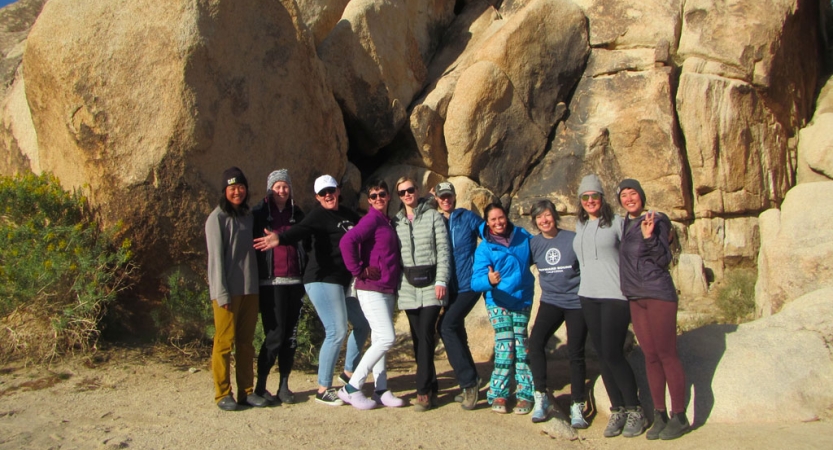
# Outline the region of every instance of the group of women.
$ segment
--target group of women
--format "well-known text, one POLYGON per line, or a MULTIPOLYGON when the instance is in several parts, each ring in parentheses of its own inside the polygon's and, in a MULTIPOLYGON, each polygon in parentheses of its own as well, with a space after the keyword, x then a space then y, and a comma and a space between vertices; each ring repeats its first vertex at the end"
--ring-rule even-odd
POLYGON ((398 407, 405 403, 388 389, 384 357, 394 342, 393 313, 395 300, 408 317, 417 365, 415 411, 434 408, 439 387, 433 359, 438 329, 462 393, 457 399, 466 411, 476 407, 480 382, 465 332, 465 319, 483 293, 495 337, 495 357, 487 398, 493 412, 509 412, 511 377, 515 378, 513 412, 532 415, 533 422, 546 420, 552 407, 547 388, 545 343, 566 321, 571 378, 571 426, 587 428, 584 348, 588 331, 598 354, 602 378, 613 407, 604 436, 639 436, 649 425, 638 400, 636 380, 622 348, 632 318, 635 334, 645 354, 647 374, 654 405, 654 423, 645 436, 649 439, 674 439, 689 430, 684 403, 685 378, 676 350, 676 291, 669 273, 671 225, 666 215, 645 210, 645 194, 637 180, 622 180, 616 198, 627 213, 624 218, 614 215, 596 175, 584 176, 578 189, 579 211, 576 233, 558 229, 559 215, 550 200, 539 201, 532 209, 533 227, 541 233, 535 236, 509 222, 507 210, 496 202, 484 208, 485 221, 471 211, 456 207, 456 191, 450 182, 441 182, 432 191, 433 199, 422 198, 416 181, 403 176, 393 186, 402 207, 391 220, 387 210, 392 196, 385 181, 375 177, 366 184, 369 211, 363 218, 340 204, 340 187, 335 179, 325 174, 314 182, 317 204, 306 216, 294 205, 289 174, 284 170, 272 172, 267 181, 268 194, 249 215, 246 177, 235 167, 223 174, 223 196, 206 223, 209 263, 209 281, 217 331, 212 358, 217 404, 221 409, 234 409, 239 403, 256 406, 295 401, 287 383, 294 356, 294 341, 303 293, 306 291, 327 333, 320 349, 317 402, 332 405, 348 404, 363 410, 379 406, 398 407), (241 361, 254 354, 252 342, 258 300, 266 337, 258 357, 256 386, 251 368, 237 366, 238 401, 231 393, 228 369, 232 342, 241 361), (534 287, 531 263, 538 267, 542 296, 531 334, 527 337, 534 287), (344 340, 349 340, 341 390, 332 386, 334 369, 344 340), (281 379, 276 397, 266 391, 266 378, 277 360, 281 379), (375 386, 371 399, 361 389, 372 372, 375 386), (671 412, 665 406, 665 386, 671 394, 671 412), (369 332, 372 340, 368 349, 360 355, 369 332))

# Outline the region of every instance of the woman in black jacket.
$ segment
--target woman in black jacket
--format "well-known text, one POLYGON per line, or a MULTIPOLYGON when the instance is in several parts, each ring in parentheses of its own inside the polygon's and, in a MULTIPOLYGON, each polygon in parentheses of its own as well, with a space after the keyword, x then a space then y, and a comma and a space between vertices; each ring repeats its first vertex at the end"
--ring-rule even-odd
MULTIPOLYGON (((273 403, 295 403, 294 395, 288 387, 288 379, 293 367, 296 350, 297 325, 300 317, 304 293, 302 280, 305 252, 301 241, 295 245, 279 246, 257 254, 259 281, 259 302, 264 338, 257 360, 257 381, 254 392, 273 403), (267 376, 277 361, 281 380, 276 398, 266 390, 267 376)), ((254 238, 261 238, 266 230, 277 233, 285 232, 294 224, 303 220, 305 214, 293 203, 291 178, 285 168, 270 173, 267 180, 267 195, 252 211, 255 223, 254 238)))
POLYGON ((647 439, 674 439, 689 431, 690 425, 685 414, 685 375, 676 349, 676 319, 678 300, 675 287, 668 268, 672 258, 669 243, 671 228, 670 220, 664 214, 645 210, 646 196, 638 180, 626 179, 621 182, 617 191, 619 203, 627 210, 620 250, 620 277, 622 292, 628 298, 634 331, 645 356, 646 371, 654 407, 654 424, 646 435, 647 439), (672 407, 670 417, 666 411, 665 398, 666 384, 670 394, 672 407))

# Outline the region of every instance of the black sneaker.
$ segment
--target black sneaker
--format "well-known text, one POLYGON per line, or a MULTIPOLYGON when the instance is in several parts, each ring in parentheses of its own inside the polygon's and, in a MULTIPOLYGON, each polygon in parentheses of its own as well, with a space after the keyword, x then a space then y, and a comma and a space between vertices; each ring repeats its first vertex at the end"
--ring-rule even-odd
POLYGON ((678 438, 690 430, 690 424, 684 412, 683 413, 675 414, 672 412, 664 429, 659 433, 659 437, 663 440, 669 440, 678 438))
POLYGON ((666 411, 662 411, 654 410, 654 421, 652 427, 647 431, 646 435, 646 439, 651 440, 655 440, 659 439, 661 433, 666 426, 668 421, 668 416, 666 411))
POLYGON ((342 372, 339 376, 338 378, 344 385, 349 384, 350 378, 345 372, 342 372))
POLYGON ((233 411, 237 409, 237 404, 232 395, 228 395, 220 400, 217 405, 221 410, 228 411, 233 411))
POLYGON ((277 397, 273 395, 268 391, 264 390, 263 392, 257 392, 255 393, 267 401, 268 405, 273 406, 277 406, 281 404, 281 400, 277 397))
POLYGON ((317 393, 315 400, 316 402, 330 406, 340 406, 345 403, 338 397, 337 390, 333 388, 329 388, 323 392, 317 393))

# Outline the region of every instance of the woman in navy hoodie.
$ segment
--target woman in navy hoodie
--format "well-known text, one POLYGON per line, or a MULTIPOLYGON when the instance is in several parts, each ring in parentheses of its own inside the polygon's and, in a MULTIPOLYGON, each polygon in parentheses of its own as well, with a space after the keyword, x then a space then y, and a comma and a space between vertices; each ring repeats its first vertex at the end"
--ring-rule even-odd
POLYGON ((492 203, 485 208, 486 224, 481 227, 482 240, 476 251, 471 285, 474 291, 485 292, 485 300, 491 323, 495 330, 495 362, 487 398, 494 412, 506 414, 510 377, 514 368, 517 402, 513 411, 517 414, 527 414, 532 411, 534 397, 532 376, 526 349, 528 336, 527 327, 530 317, 535 281, 530 269, 531 261, 530 234, 520 227, 516 227, 508 220, 506 211, 500 204, 492 203))
POLYGON ((617 192, 619 202, 627 211, 620 248, 620 276, 622 292, 628 298, 634 331, 645 357, 646 371, 654 407, 654 424, 646 434, 647 439, 675 439, 689 430, 690 426, 685 414, 685 375, 676 349, 676 318, 678 297, 668 267, 672 259, 669 243, 671 228, 670 220, 664 214, 645 210, 646 196, 638 180, 626 179, 619 184, 617 192), (666 411, 665 397, 666 385, 670 394, 672 407, 670 417, 666 411))
POLYGON ((359 362, 348 383, 338 392, 339 398, 361 410, 374 408, 377 404, 392 407, 401 407, 404 402, 387 389, 386 365, 386 354, 396 340, 392 316, 396 292, 401 274, 399 243, 397 235, 386 213, 390 197, 386 181, 376 178, 370 180, 367 185, 368 201, 371 207, 366 215, 342 237, 339 245, 345 265, 356 279, 357 297, 371 330, 371 344, 359 362), (372 400, 367 398, 361 391, 370 370, 374 374, 375 390, 372 400))

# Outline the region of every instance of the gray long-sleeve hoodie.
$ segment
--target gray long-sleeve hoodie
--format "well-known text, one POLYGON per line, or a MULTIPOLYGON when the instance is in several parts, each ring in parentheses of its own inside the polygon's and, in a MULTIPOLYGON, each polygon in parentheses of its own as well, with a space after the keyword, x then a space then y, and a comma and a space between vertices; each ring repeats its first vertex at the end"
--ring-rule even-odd
POLYGON ((623 224, 621 217, 614 216, 611 226, 603 228, 599 227, 600 219, 588 220, 584 223, 576 222, 576 235, 572 245, 580 263, 581 279, 578 296, 599 299, 607 299, 628 300, 622 293, 620 283, 619 258, 619 248, 622 236, 623 224))
POLYGON ((231 217, 217 207, 210 214, 205 225, 206 240, 208 253, 208 276, 210 296, 212 300, 217 300, 219 307, 230 303, 232 296, 258 294, 258 274, 255 250, 253 246, 253 217, 250 213, 240 217, 231 217))

